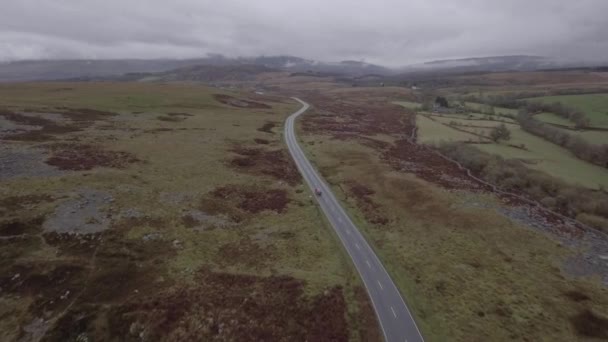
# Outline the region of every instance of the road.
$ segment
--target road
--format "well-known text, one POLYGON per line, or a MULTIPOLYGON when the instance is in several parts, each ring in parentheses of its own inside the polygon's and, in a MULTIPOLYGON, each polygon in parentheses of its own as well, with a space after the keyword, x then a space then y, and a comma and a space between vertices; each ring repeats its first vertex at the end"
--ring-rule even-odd
POLYGON ((299 170, 306 182, 313 191, 316 187, 322 191, 322 196, 315 196, 320 206, 351 258, 367 290, 378 318, 383 333, 386 341, 413 342, 424 341, 422 336, 406 304, 397 288, 381 262, 363 236, 340 205, 326 183, 320 176, 308 160, 297 142, 294 129, 294 123, 297 117, 303 113, 309 108, 309 104, 297 98, 293 98, 302 104, 302 108, 288 117, 285 124, 285 138, 290 152, 299 170))

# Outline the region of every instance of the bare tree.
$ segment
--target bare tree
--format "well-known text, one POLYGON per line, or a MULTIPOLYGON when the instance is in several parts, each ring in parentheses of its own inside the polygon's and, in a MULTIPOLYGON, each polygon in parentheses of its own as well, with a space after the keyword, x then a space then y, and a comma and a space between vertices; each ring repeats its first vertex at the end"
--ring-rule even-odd
POLYGON ((500 125, 493 128, 490 134, 491 139, 496 142, 500 140, 510 140, 511 134, 510 130, 504 124, 500 124, 500 125))

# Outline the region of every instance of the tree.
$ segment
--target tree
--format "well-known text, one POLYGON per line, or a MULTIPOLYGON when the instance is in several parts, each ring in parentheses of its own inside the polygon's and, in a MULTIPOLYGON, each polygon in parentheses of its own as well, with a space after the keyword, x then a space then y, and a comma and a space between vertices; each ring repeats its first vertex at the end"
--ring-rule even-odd
POLYGON ((447 108, 449 107, 449 104, 446 98, 442 96, 438 96, 437 98, 436 96, 435 103, 438 105, 442 107, 447 108))
POLYGON ((493 128, 490 134, 491 139, 496 142, 499 140, 510 140, 511 131, 503 124, 500 125, 493 128))

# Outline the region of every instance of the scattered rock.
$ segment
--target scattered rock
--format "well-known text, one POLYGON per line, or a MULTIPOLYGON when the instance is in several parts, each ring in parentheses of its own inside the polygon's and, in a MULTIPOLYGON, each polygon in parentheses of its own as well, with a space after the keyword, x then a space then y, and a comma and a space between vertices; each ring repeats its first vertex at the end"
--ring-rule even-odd
POLYGON ((1 143, 0 146, 0 180, 5 180, 18 178, 37 177, 51 177, 64 175, 64 172, 44 163, 48 156, 46 151, 38 148, 18 146, 19 145, 1 143))
POLYGON ((109 228, 110 221, 101 209, 106 203, 105 199, 111 196, 105 192, 89 189, 82 189, 78 191, 78 197, 63 202, 57 207, 55 211, 43 224, 43 229, 48 232, 86 234, 90 234, 100 232, 109 228))

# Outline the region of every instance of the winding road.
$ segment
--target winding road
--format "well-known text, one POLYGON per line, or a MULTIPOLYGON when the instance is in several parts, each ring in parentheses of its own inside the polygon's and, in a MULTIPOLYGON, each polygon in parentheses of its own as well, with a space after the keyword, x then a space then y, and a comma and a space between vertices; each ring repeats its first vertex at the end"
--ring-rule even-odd
POLYGON ((420 342, 424 340, 406 304, 397 288, 381 262, 363 236, 340 205, 329 187, 316 171, 308 160, 297 142, 294 129, 294 123, 297 117, 303 113, 309 108, 309 104, 297 98, 293 98, 302 104, 302 108, 288 117, 285 124, 284 134, 288 148, 301 174, 313 192, 316 187, 322 191, 322 196, 315 196, 320 206, 351 258, 365 286, 370 297, 386 341, 413 342, 420 342))

